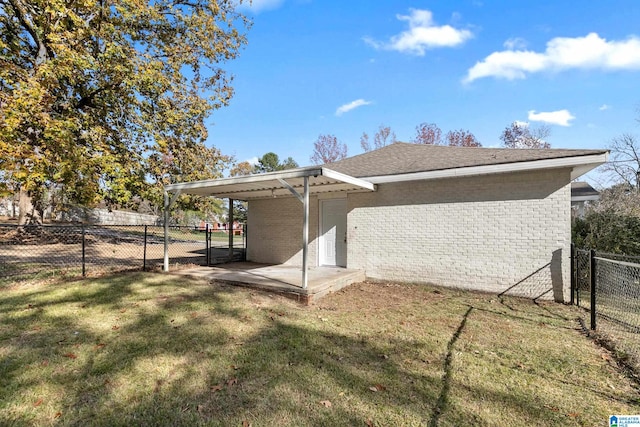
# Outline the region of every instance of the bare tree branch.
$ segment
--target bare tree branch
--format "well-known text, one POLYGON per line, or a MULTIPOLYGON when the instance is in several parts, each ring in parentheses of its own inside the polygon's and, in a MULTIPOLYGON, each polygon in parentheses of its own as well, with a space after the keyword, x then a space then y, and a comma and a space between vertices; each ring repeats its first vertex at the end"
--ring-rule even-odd
POLYGON ((604 167, 605 171, 609 172, 610 176, 618 183, 624 183, 630 187, 638 187, 638 179, 640 172, 640 142, 635 135, 626 133, 612 139, 609 144, 608 147, 611 152, 611 159, 604 167))

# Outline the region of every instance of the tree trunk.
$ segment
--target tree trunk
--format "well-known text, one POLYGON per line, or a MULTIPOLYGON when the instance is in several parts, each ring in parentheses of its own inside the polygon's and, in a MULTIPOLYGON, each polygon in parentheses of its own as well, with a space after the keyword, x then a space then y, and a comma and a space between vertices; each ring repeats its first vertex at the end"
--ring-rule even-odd
POLYGON ((35 224, 39 225, 41 224, 39 212, 35 208, 32 202, 32 199, 28 192, 20 188, 19 201, 19 209, 18 224, 21 228, 26 225, 35 224))
POLYGON ((17 217, 17 213, 16 204, 19 200, 19 194, 14 192, 12 203, 12 214, 11 218, 14 219, 18 218, 17 217))

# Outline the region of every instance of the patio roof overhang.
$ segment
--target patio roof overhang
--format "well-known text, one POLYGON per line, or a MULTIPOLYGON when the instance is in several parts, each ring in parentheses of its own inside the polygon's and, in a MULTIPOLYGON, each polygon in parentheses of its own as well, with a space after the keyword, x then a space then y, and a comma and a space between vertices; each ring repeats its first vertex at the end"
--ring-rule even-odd
MULTIPOLYGON (((376 186, 371 182, 340 173, 327 168, 314 166, 247 176, 171 184, 165 186, 164 221, 164 271, 168 271, 169 267, 168 246, 168 234, 169 210, 172 204, 180 194, 186 194, 226 198, 230 200, 229 210, 230 214, 229 222, 233 224, 232 213, 232 200, 248 200, 283 197, 293 195, 301 201, 303 206, 303 231, 302 248, 303 252, 302 281, 303 290, 307 288, 308 278, 309 209, 309 195, 314 194, 337 192, 349 192, 376 191, 376 186), (168 193, 173 193, 171 198, 168 193)), ((229 232, 230 254, 233 246, 233 233, 229 232)))
POLYGON ((313 166, 267 173, 237 177, 172 184, 165 186, 165 191, 172 193, 189 194, 243 200, 260 199, 296 195, 290 189, 295 189, 299 194, 303 191, 305 178, 308 182, 310 195, 324 193, 343 192, 376 191, 375 184, 368 181, 340 173, 324 167, 317 167, 313 166))

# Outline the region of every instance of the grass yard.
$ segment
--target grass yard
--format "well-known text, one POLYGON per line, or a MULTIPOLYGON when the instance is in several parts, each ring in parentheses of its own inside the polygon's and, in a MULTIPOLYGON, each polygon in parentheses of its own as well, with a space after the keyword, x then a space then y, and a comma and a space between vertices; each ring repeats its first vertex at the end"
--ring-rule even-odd
POLYGON ((581 313, 573 307, 416 285, 358 283, 309 307, 266 293, 160 274, 133 273, 64 283, 46 283, 0 287, 0 425, 115 425, 332 426, 493 425, 497 426, 606 425, 609 414, 640 414, 640 393, 634 384, 618 370, 611 355, 584 336, 576 319, 581 313))

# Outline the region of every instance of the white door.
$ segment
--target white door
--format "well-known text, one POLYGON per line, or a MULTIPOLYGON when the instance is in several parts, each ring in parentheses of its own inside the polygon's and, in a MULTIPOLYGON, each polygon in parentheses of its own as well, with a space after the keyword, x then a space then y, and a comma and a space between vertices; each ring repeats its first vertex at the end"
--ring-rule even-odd
POLYGON ((337 266, 346 267, 347 255, 346 247, 347 243, 346 239, 347 209, 346 199, 333 199, 329 200, 322 200, 320 204, 321 214, 320 235, 319 244, 320 248, 319 255, 319 259, 320 265, 337 266))

